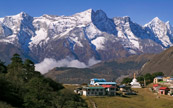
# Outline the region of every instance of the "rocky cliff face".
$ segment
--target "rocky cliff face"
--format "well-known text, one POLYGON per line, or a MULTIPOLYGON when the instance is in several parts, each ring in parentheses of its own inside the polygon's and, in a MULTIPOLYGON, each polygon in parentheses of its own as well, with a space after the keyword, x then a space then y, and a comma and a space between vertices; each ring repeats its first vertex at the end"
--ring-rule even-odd
MULTIPOLYGON (((15 52, 20 52, 24 57, 28 57, 36 62, 40 62, 45 58, 53 58, 57 60, 64 58, 68 56, 79 60, 86 63, 89 58, 94 57, 100 60, 108 60, 116 58, 125 57, 134 54, 152 53, 156 53, 161 51, 168 47, 172 46, 173 38, 173 30, 169 22, 164 23, 156 17, 150 22, 144 26, 141 26, 131 21, 130 17, 122 17, 108 18, 106 14, 101 10, 94 11, 90 9, 83 12, 77 13, 71 16, 61 16, 45 15, 38 17, 33 17, 23 12, 13 16, 8 16, 0 19, 0 42, 4 47, 9 44, 18 49, 20 49, 15 52)), ((3 50, 1 55, 6 55, 11 56, 3 50)), ((1 59, 4 56, 0 56, 1 59)))

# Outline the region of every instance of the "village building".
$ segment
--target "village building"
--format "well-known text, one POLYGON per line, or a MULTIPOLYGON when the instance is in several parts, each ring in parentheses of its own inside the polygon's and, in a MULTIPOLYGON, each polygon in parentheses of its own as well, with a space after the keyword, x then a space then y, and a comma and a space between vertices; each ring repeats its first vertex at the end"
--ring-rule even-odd
POLYGON ((74 91, 76 94, 83 95, 82 87, 78 87, 80 88, 76 88, 74 91))
POLYGON ((126 85, 120 85, 119 88, 119 90, 123 92, 126 91, 126 85))
POLYGON ((84 87, 83 90, 83 95, 86 96, 103 96, 107 93, 106 92, 104 87, 99 87, 101 86, 97 87, 84 87))
POLYGON ((93 84, 96 86, 98 86, 101 85, 99 86, 104 85, 109 85, 116 86, 116 82, 97 82, 93 84))
POLYGON ((171 77, 163 77, 163 81, 167 82, 170 78, 171 77))
POLYGON ((120 84, 119 89, 122 93, 124 95, 136 95, 136 92, 131 89, 131 86, 127 85, 121 85, 120 84))
POLYGON ((158 84, 153 84, 153 89, 155 92, 159 92, 159 90, 161 86, 158 84))
POLYGON ((159 94, 163 95, 167 95, 169 90, 171 90, 167 87, 160 87, 159 90, 159 94))
POLYGON ((173 78, 171 78, 167 79, 167 81, 168 83, 172 83, 173 85, 173 78))
POLYGON ((131 84, 131 88, 141 88, 141 86, 139 82, 137 82, 136 76, 134 72, 134 77, 131 83, 129 84, 131 84))
POLYGON ((169 91, 168 95, 172 96, 173 94, 173 85, 169 86, 170 91, 169 91))
POLYGON ((157 76, 159 77, 155 77, 153 81, 154 84, 156 84, 161 81, 163 81, 163 77, 161 76, 157 76))
POLYGON ((125 92, 131 92, 131 87, 126 85, 120 85, 119 88, 120 91, 125 92))
POLYGON ((86 96, 107 96, 105 95, 109 96, 113 96, 116 95, 116 82, 106 82, 106 80, 104 79, 100 79, 94 78, 90 80, 90 84, 87 86, 79 88, 76 88, 74 91, 75 93, 86 96))
POLYGON ((111 85, 102 85, 103 88, 104 86, 106 93, 105 95, 113 96, 116 95, 116 87, 111 85))
POLYGON ((93 85, 97 82, 107 82, 105 81, 107 80, 103 79, 94 78, 90 80, 90 85, 93 85))

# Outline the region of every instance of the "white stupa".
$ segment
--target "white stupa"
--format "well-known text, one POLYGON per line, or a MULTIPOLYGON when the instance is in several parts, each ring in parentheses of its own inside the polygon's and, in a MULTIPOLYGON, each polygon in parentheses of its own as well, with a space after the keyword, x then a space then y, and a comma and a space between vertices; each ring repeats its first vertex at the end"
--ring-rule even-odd
POLYGON ((137 82, 136 76, 134 72, 134 77, 131 83, 129 84, 131 84, 131 88, 141 88, 141 86, 139 82, 137 82))

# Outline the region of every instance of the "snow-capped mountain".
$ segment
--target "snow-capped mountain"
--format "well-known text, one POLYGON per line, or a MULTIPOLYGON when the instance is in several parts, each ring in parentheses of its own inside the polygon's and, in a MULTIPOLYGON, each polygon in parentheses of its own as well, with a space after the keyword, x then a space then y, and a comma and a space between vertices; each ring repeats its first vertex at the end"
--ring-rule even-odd
POLYGON ((155 39, 157 43, 161 44, 163 47, 167 48, 171 46, 172 46, 172 41, 173 43, 172 36, 173 38, 172 28, 169 22, 169 21, 165 23, 166 22, 161 21, 158 17, 155 17, 152 21, 147 24, 144 25, 144 26, 148 31, 150 33, 150 37, 153 39, 155 39))
MULTIPOLYGON (((172 46, 173 40, 173 30, 169 22, 165 23, 158 18, 157 17, 147 24, 143 26, 140 25, 131 21, 130 17, 122 17, 108 18, 105 12, 101 10, 95 11, 90 9, 83 12, 77 13, 71 16, 65 16, 45 15, 38 17, 32 17, 26 13, 22 12, 16 15, 11 16, 7 16, 3 18, 0 18, 0 41, 1 47, 9 46, 9 44, 19 50, 23 56, 31 59, 36 62, 40 62, 45 58, 53 58, 57 60, 64 58, 68 56, 79 60, 85 62, 87 62, 89 58, 94 57, 97 59, 108 60, 121 57, 125 57, 132 54, 152 53, 156 53, 161 51, 168 47, 172 46)), ((7 53, 0 49, 1 57, 2 58, 6 57, 7 53)))

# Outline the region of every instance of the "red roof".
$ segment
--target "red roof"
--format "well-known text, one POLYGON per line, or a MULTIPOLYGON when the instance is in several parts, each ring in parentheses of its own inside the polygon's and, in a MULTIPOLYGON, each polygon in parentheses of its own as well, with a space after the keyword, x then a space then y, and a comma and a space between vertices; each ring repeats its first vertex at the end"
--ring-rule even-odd
POLYGON ((160 90, 168 90, 170 88, 164 87, 160 87, 159 91, 160 90))
POLYGON ((153 84, 153 87, 158 87, 160 85, 156 84, 153 84))
POLYGON ((114 86, 110 85, 102 85, 102 87, 107 88, 116 88, 114 86))

